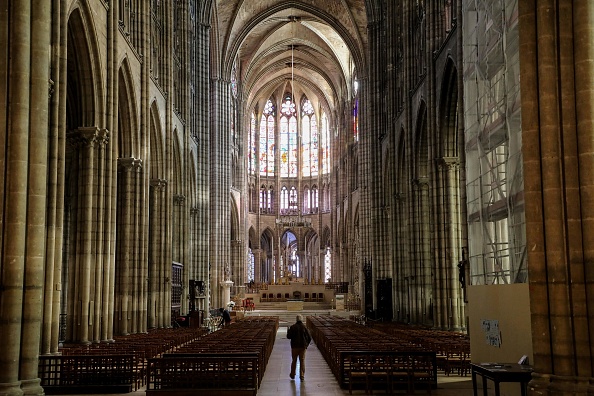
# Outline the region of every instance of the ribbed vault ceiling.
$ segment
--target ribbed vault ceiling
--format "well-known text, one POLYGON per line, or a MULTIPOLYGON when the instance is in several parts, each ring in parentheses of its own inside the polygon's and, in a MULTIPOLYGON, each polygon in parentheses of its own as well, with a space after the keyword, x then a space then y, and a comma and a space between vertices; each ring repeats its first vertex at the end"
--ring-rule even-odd
POLYGON ((215 51, 219 51, 218 59, 224 59, 218 71, 222 77, 229 76, 234 59, 238 59, 243 98, 249 109, 258 101, 266 100, 273 92, 288 90, 292 81, 296 91, 304 92, 311 98, 316 97, 333 111, 339 98, 348 98, 353 72, 361 73, 366 37, 367 22, 364 0, 308 0, 303 1, 255 0, 217 0, 215 14, 215 51))

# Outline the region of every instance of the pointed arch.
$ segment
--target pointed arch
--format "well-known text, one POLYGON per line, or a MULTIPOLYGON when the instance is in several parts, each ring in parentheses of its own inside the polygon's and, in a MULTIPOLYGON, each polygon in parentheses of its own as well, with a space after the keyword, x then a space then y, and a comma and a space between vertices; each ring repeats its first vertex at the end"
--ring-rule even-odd
POLYGON ((230 194, 230 233, 231 241, 233 241, 241 239, 240 225, 239 206, 233 194, 230 194))
POLYGON ((415 133, 415 171, 415 175, 417 178, 426 177, 429 175, 429 149, 427 131, 427 109, 425 101, 421 101, 417 114, 415 133))
POLYGON ((158 106, 156 101, 153 101, 150 107, 149 123, 150 135, 150 172, 151 178, 156 179, 154 178, 166 179, 164 141, 164 135, 158 106))
POLYGON ((257 234, 255 228, 251 226, 248 231, 249 245, 252 249, 258 249, 261 247, 257 238, 257 234))
POLYGON ((67 66, 68 80, 67 89, 68 93, 67 106, 77 112, 67 112, 71 118, 67 119, 68 131, 80 126, 93 126, 100 125, 104 106, 104 96, 101 72, 101 58, 98 44, 93 21, 92 13, 89 8, 90 6, 85 2, 75 2, 69 12, 68 23, 67 48, 67 66))
POLYGON ((323 229, 322 233, 321 242, 321 246, 326 247, 331 247, 331 232, 329 227, 327 226, 326 225, 323 229))
POLYGON ((440 155, 444 157, 458 157, 459 153, 458 140, 458 71, 452 59, 448 58, 445 68, 441 87, 439 113, 440 137, 440 155))
POLYGON ((133 78, 128 59, 125 57, 119 69, 118 76, 118 138, 119 156, 126 158, 133 157, 140 158, 140 153, 139 126, 136 100, 133 88, 133 78))
POLYGON ((174 129, 173 134, 172 145, 171 177, 170 190, 173 195, 173 211, 171 219, 172 223, 172 245, 173 261, 183 264, 184 250, 183 252, 184 236, 186 231, 184 228, 184 209, 186 197, 183 187, 184 183, 183 163, 182 160, 183 156, 179 141, 179 134, 177 129, 174 129))

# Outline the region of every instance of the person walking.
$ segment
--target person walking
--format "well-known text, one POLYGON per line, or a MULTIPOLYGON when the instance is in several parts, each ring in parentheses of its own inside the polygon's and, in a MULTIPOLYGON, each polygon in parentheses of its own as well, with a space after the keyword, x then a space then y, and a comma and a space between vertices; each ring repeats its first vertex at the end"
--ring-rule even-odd
POLYGON ((311 341, 311 337, 309 331, 303 323, 303 318, 300 314, 296 316, 296 323, 291 326, 290 327, 287 332, 287 338, 290 339, 292 358, 290 378, 294 380, 296 373, 296 368, 297 358, 299 358, 300 370, 300 380, 304 380, 305 370, 305 356, 306 350, 311 341))
POLYGON ((227 326, 229 326, 231 322, 231 318, 230 314, 228 310, 223 308, 220 308, 219 311, 222 317, 222 321, 221 322, 220 327, 227 326))

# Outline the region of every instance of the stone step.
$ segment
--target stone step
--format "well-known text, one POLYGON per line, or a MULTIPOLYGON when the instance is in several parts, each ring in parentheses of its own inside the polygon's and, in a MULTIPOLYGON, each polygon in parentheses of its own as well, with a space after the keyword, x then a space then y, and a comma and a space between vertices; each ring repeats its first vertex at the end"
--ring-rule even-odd
MULTIPOLYGON (((287 302, 261 302, 256 305, 257 310, 287 310, 287 302)), ((304 309, 309 310, 328 310, 332 309, 332 303, 325 303, 319 302, 321 303, 311 302, 304 302, 304 309)))

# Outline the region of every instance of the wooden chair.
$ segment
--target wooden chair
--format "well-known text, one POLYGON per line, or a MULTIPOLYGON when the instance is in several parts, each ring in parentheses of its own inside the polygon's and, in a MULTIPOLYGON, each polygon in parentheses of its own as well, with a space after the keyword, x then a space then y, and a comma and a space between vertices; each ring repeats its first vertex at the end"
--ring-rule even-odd
POLYGON ((421 385, 426 388, 430 395, 432 387, 435 385, 435 377, 436 367, 434 367, 434 360, 429 354, 414 354, 410 356, 411 362, 410 368, 411 368, 409 377, 411 393, 414 393, 416 385, 421 385))
POLYGON ((411 361, 408 354, 402 353, 402 354, 391 355, 390 374, 390 379, 389 383, 390 387, 390 391, 393 393, 395 389, 405 387, 408 393, 412 393, 411 384, 409 378, 411 370, 411 361))
POLYGON ((385 388, 386 392, 392 394, 392 362, 388 354, 373 354, 368 356, 368 366, 369 368, 368 377, 370 392, 373 393, 373 389, 377 387, 381 388, 385 388))
POLYGON ((370 390, 369 371, 369 363, 367 355, 359 354, 354 354, 352 355, 348 355, 345 362, 346 368, 346 375, 348 379, 349 389, 349 394, 352 394, 353 385, 364 384, 365 388, 365 393, 368 394, 370 390))
POLYGON ((447 355, 446 367, 445 374, 449 376, 450 374, 454 373, 460 376, 465 376, 469 374, 470 370, 470 354, 465 350, 463 346, 458 345, 456 346, 452 346, 447 355))

